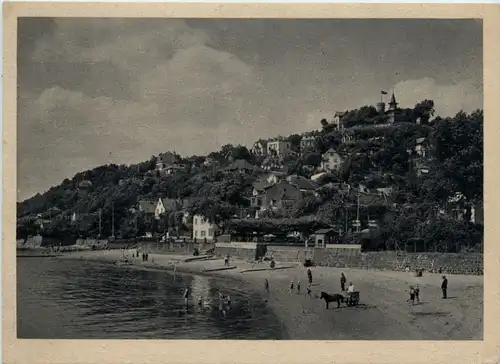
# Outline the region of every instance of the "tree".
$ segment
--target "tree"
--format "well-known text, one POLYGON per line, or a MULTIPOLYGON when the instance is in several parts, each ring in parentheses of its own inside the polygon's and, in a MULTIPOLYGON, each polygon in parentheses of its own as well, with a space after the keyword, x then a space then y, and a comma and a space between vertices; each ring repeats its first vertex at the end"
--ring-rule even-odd
POLYGON ((411 115, 412 116, 412 120, 416 120, 420 118, 421 124, 428 124, 431 116, 432 117, 433 116, 435 112, 434 107, 434 102, 433 100, 429 100, 425 100, 420 102, 416 104, 411 115))
POLYGON ((304 155, 303 160, 303 164, 306 165, 311 165, 316 167, 320 165, 322 161, 322 157, 319 153, 315 153, 311 152, 304 155))
POLYGON ((291 149, 296 152, 299 152, 300 150, 300 145, 302 138, 302 136, 298 134, 293 134, 289 136, 288 140, 290 141, 291 149))
POLYGON ((437 179, 438 178, 442 179, 441 184, 445 184, 449 188, 448 194, 442 193, 440 197, 444 199, 453 196, 455 192, 459 192, 464 196, 466 201, 471 202, 478 200, 482 200, 483 192, 483 113, 480 109, 468 115, 464 112, 460 112, 453 118, 443 119, 435 125, 435 130, 433 134, 434 148, 434 154, 436 161, 432 170, 431 178, 437 179))

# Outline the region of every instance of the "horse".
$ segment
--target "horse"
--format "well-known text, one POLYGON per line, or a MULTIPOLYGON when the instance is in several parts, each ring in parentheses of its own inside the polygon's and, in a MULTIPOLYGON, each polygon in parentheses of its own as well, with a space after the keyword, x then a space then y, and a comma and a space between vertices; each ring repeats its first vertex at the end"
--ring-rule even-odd
POLYGON ((324 299, 326 304, 326 309, 330 308, 329 307, 329 303, 332 302, 337 302, 337 307, 340 307, 340 303, 344 303, 344 296, 340 294, 335 294, 331 295, 324 292, 321 292, 320 299, 324 299))

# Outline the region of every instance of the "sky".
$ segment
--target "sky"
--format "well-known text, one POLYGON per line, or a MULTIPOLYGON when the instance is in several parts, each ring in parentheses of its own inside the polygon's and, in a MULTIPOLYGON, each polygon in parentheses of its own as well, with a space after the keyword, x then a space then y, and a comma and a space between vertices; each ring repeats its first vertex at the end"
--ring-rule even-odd
POLYGON ((468 112, 483 107, 482 40, 482 22, 477 20, 333 19, 306 20, 292 19, 168 19, 20 18, 18 31, 18 201, 40 193, 81 171, 109 163, 130 164, 145 160, 158 153, 173 150, 183 155, 206 154, 228 143, 251 146, 256 139, 303 132, 319 128, 321 118, 332 119, 334 112, 378 103, 381 90, 394 92, 401 107, 412 107, 421 100, 433 99, 438 116, 452 116, 462 109, 468 112))

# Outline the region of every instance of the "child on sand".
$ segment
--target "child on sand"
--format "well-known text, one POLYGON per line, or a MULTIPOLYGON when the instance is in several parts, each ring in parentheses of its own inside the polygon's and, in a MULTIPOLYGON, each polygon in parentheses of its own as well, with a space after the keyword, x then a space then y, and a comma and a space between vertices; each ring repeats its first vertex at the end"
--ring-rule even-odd
POLYGON ((410 301, 412 305, 414 305, 415 297, 415 291, 413 287, 414 286, 410 286, 409 293, 410 297, 408 301, 409 303, 410 301))
POLYGON ((310 298, 311 296, 311 285, 308 285, 307 288, 307 294, 310 298))
POLYGON ((290 293, 292 293, 294 289, 294 282, 292 279, 290 287, 290 293))
POLYGON ((297 283, 297 293, 301 294, 300 293, 300 279, 297 283))

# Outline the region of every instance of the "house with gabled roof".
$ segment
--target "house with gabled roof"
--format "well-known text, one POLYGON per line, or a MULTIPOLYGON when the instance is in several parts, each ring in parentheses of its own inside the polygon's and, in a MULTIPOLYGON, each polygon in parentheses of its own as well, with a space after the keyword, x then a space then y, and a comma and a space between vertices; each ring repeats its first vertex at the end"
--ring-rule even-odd
POLYGON ((261 139, 261 140, 256 141, 253 145, 251 150, 252 154, 256 155, 257 156, 263 156, 267 155, 267 140, 265 140, 261 139))

